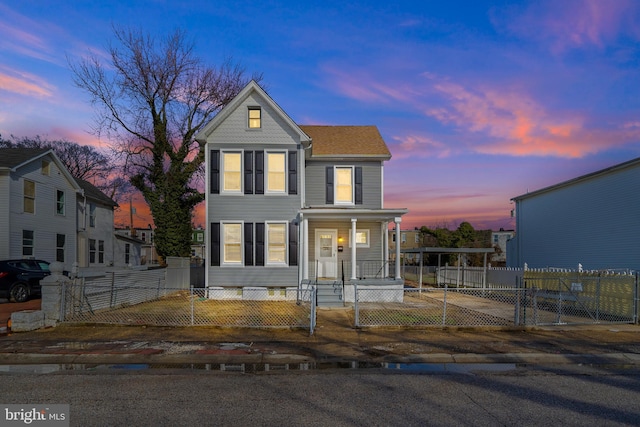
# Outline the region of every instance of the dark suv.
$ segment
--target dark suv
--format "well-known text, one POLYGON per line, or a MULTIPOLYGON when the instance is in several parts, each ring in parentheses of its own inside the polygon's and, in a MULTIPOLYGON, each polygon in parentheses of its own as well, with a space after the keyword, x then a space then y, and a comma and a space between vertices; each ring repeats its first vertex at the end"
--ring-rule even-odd
POLYGON ((18 260, 6 260, 0 261, 0 296, 2 296, 16 302, 24 302, 31 296, 36 295, 40 295, 41 291, 40 280, 46 276, 50 275, 49 262, 40 260, 26 259, 20 259, 18 260))

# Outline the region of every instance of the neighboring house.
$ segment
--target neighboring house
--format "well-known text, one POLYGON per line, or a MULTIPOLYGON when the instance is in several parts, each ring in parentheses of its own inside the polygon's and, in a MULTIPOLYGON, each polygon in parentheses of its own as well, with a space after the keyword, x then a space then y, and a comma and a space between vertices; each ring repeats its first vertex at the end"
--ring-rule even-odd
POLYGON ((199 228, 192 231, 191 252, 192 261, 200 262, 206 258, 205 232, 205 230, 199 228))
POLYGON ((392 156, 375 126, 298 126, 253 80, 209 123, 196 136, 196 140, 206 144, 207 179, 206 186, 207 245, 209 252, 207 257, 206 282, 209 287, 243 287, 247 286, 288 287, 304 286, 315 281, 337 281, 344 277, 348 282, 366 278, 384 283, 402 284, 399 267, 388 272, 388 227, 391 222, 399 233, 401 218, 407 209, 384 209, 383 164, 392 156))
POLYGON ((140 265, 155 265, 159 263, 159 261, 154 241, 154 230, 150 225, 146 228, 120 229, 116 231, 118 235, 122 235, 132 237, 140 242, 140 265))
POLYGON ((114 245, 114 251, 113 256, 115 267, 126 267, 142 265, 142 249, 143 243, 141 240, 119 233, 114 233, 115 238, 114 245))
POLYGON ((492 231, 491 236, 491 241, 494 248, 497 248, 495 253, 491 255, 490 263, 494 266, 505 266, 507 259, 507 243, 510 239, 514 237, 516 231, 510 230, 505 230, 501 228, 499 231, 492 231))
MULTIPOLYGON (((413 249, 425 246, 423 243, 423 235, 420 230, 412 229, 410 230, 401 230, 400 235, 400 247, 401 251, 407 249, 413 249)), ((396 238, 395 230, 389 230, 390 259, 395 260, 396 238)), ((418 263, 420 255, 415 253, 408 253, 404 255, 405 257, 405 262, 412 264, 413 263, 418 263)))
POLYGON ((80 268, 93 267, 124 266, 124 262, 116 262, 114 255, 115 234, 114 229, 114 209, 119 205, 90 183, 80 179, 75 179, 84 192, 78 198, 78 264, 80 268))
POLYGON ((511 267, 522 267, 526 264, 532 268, 555 267, 576 269, 580 263, 586 269, 640 269, 640 188, 640 157, 627 162, 513 198, 515 205, 516 226, 515 237, 508 242, 507 264, 511 267))
POLYGON ((14 148, 0 150, 0 259, 15 258, 35 258, 51 262, 58 261, 63 263, 65 270, 70 270, 77 259, 77 217, 76 200, 82 197, 82 189, 52 150, 14 148))

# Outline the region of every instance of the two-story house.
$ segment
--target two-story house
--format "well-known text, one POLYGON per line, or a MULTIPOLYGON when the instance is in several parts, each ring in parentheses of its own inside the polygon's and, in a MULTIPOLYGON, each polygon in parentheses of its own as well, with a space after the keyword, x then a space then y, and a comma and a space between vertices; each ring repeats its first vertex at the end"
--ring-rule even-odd
POLYGON ((401 284, 399 265, 389 272, 387 230, 392 223, 399 232, 402 217, 407 209, 384 209, 383 164, 392 157, 376 126, 302 126, 295 123, 256 82, 252 81, 209 123, 196 136, 196 140, 206 145, 207 178, 206 187, 207 246, 209 250, 205 280, 208 287, 299 287, 320 282, 369 280, 387 284, 401 284))
POLYGON ((63 263, 66 270, 70 270, 77 257, 77 214, 76 204, 77 196, 82 196, 82 189, 74 179, 53 151, 46 149, 0 149, 0 259, 31 258, 40 259, 50 262, 58 261, 63 263))

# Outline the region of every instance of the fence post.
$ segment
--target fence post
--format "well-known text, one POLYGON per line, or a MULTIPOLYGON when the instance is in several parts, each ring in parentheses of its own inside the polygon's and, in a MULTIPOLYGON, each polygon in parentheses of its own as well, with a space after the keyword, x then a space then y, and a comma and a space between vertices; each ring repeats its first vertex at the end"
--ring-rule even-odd
POLYGON ((639 308, 640 308, 638 303, 639 293, 639 282, 638 278, 639 278, 638 272, 636 272, 635 276, 634 297, 634 311, 633 309, 634 317, 634 324, 638 325, 638 312, 639 308))
POLYGON ((446 322, 447 302, 447 291, 448 287, 446 281, 445 283, 444 289, 443 304, 443 316, 442 325, 443 327, 446 326, 446 322))
POLYGON ((516 275, 515 297, 515 306, 514 321, 514 325, 519 327, 520 323, 520 300, 521 296, 520 289, 518 281, 519 278, 516 275))
POLYGON ((192 287, 190 287, 191 301, 191 326, 195 325, 194 324, 194 300, 195 302, 194 288, 192 287))
POLYGON ((354 283, 353 285, 354 287, 354 307, 355 315, 354 313, 355 321, 355 326, 358 327, 360 326, 359 321, 359 305, 358 301, 359 301, 358 289, 358 285, 354 283))

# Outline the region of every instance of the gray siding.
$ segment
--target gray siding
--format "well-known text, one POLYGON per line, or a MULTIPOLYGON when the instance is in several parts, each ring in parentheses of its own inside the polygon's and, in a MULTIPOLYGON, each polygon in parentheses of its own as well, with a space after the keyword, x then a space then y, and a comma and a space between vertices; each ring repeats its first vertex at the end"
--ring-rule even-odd
MULTIPOLYGON (((309 221, 309 278, 315 278, 316 274, 316 253, 315 234, 317 229, 337 229, 339 238, 345 239, 341 244, 344 248, 343 252, 338 252, 338 274, 339 278, 343 260, 345 264, 345 277, 350 278, 351 249, 349 246, 349 238, 351 231, 351 221, 320 222, 316 221, 309 221)), ((381 223, 377 222, 362 221, 358 221, 356 227, 358 230, 365 229, 369 229, 370 241, 370 248, 357 248, 356 255, 358 263, 365 261, 377 262, 383 260, 383 235, 381 223)))
POLYGON ((10 257, 10 236, 9 232, 10 228, 10 214, 9 216, 10 208, 10 177, 8 173, 0 172, 0 259, 6 259, 10 257))
POLYGON ((586 269, 627 268, 640 269, 640 174, 640 166, 635 166, 597 176, 516 201, 517 224, 516 237, 509 244, 508 262, 510 266, 522 266, 525 262, 531 268, 550 267, 576 268, 579 262, 586 269))
POLYGON ((305 172, 306 188, 306 206, 311 207, 326 206, 325 171, 327 166, 361 166, 363 169, 363 204, 357 207, 371 209, 382 209, 382 163, 379 161, 307 161, 305 172))

